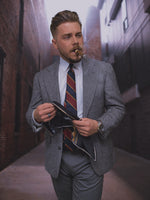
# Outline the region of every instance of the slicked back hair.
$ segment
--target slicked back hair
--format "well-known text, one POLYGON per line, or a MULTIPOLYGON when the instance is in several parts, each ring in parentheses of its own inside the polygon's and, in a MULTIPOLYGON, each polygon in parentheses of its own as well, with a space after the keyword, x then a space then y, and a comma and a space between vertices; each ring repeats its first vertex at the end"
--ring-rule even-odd
POLYGON ((63 10, 65 11, 58 12, 52 19, 50 27, 51 32, 53 37, 55 37, 57 30, 57 28, 60 24, 68 22, 78 22, 82 29, 82 25, 79 18, 78 14, 76 12, 67 10, 63 10))

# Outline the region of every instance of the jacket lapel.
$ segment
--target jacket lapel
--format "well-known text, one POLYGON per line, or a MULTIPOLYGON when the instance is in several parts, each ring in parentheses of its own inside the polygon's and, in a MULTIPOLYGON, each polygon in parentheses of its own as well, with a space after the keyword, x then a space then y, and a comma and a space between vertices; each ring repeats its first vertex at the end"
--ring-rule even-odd
POLYGON ((96 70, 95 70, 93 62, 90 62, 92 61, 84 58, 83 59, 82 63, 83 69, 83 117, 87 117, 89 109, 91 105, 94 95, 96 87, 96 70))
POLYGON ((56 101, 60 103, 60 94, 59 90, 58 75, 59 61, 58 61, 52 65, 48 68, 47 69, 47 73, 44 75, 46 76, 44 80, 45 81, 46 91, 47 89, 48 98, 52 100, 52 101, 56 101))

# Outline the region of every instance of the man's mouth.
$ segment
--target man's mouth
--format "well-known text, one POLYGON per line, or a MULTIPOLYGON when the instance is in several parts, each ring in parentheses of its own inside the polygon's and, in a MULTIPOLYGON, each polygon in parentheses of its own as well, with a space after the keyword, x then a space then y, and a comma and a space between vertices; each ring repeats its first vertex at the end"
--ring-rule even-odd
POLYGON ((83 51, 82 48, 78 47, 80 48, 76 48, 71 51, 73 52, 77 55, 75 56, 82 56, 83 55, 83 51))

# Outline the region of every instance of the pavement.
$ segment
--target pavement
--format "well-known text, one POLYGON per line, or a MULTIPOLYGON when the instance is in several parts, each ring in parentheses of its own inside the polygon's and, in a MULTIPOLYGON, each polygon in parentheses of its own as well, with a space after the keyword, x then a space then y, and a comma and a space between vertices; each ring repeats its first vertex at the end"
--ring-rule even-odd
MULTIPOLYGON (((44 143, 41 144, 22 157, 0 172, 0 200, 57 200, 57 198, 52 184, 50 175, 45 171, 44 164, 44 152, 45 150, 44 143)), ((112 170, 105 174, 103 191, 102 200, 150 200, 150 161, 126 152, 122 150, 115 148, 116 154, 116 161, 114 166, 112 170)))

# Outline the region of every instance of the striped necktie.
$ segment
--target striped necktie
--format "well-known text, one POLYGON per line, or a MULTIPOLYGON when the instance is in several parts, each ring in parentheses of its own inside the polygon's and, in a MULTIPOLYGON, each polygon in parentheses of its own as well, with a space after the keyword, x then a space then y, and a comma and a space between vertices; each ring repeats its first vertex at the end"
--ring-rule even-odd
MULTIPOLYGON (((77 110, 76 93, 76 89, 75 74, 73 68, 73 64, 69 64, 69 70, 67 74, 67 82, 66 93, 64 105, 65 108, 74 114, 77 115, 77 110)), ((64 131, 64 150, 67 146, 67 149, 71 150, 72 151, 73 151, 75 147, 74 146, 72 142, 73 140, 74 142, 75 133, 73 128, 67 127, 69 128, 64 128, 63 133, 64 131)))

